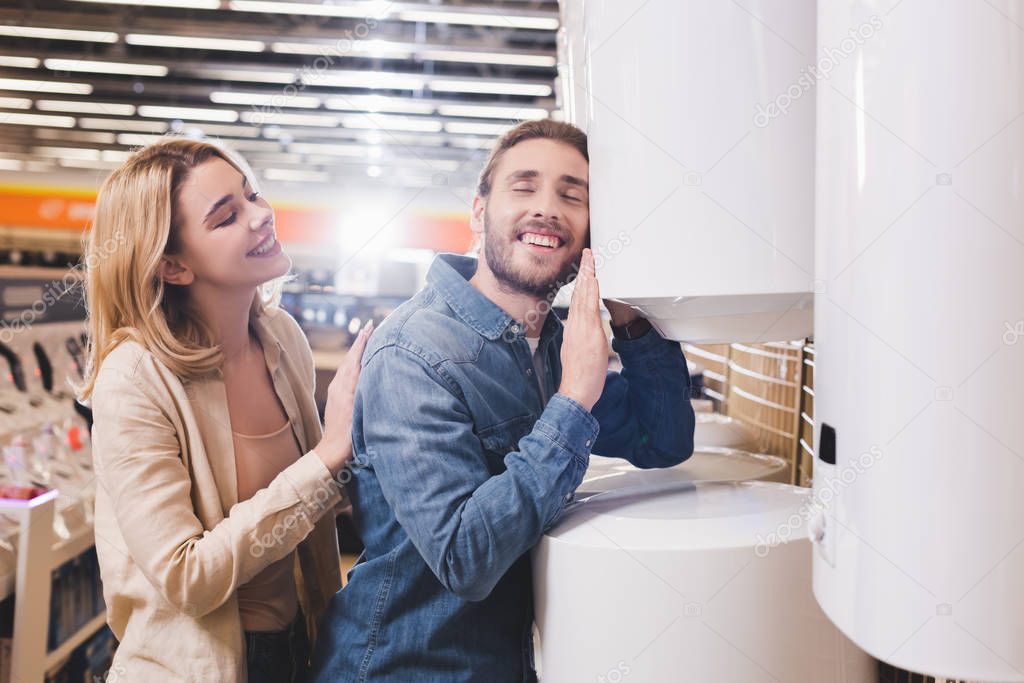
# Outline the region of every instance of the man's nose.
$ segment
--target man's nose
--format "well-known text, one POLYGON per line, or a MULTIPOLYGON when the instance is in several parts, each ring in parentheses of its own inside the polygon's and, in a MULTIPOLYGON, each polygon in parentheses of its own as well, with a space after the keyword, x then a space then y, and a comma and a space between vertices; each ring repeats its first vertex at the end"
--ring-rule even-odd
POLYGON ((550 220, 556 220, 560 219, 558 200, 556 193, 552 191, 539 191, 534 194, 535 202, 532 212, 532 217, 550 220))

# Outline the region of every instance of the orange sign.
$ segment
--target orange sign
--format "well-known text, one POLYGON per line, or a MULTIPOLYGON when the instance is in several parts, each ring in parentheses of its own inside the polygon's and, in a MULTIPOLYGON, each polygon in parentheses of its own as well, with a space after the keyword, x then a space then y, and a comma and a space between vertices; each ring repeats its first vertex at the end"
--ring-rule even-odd
MULTIPOLYGON (((16 227, 80 231, 87 230, 94 214, 96 191, 24 186, 0 186, 0 224, 16 227)), ((467 215, 454 213, 413 213, 405 224, 395 246, 427 248, 439 251, 465 252, 473 242, 467 215)), ((337 221, 337 210, 313 207, 286 206, 274 209, 279 238, 285 243, 316 245, 328 243, 337 221)))

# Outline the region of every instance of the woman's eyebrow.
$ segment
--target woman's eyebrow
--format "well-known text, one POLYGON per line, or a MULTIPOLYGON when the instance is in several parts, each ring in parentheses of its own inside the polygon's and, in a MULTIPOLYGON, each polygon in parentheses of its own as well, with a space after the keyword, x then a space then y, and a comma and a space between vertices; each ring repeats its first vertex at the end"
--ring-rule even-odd
MULTIPOLYGON (((204 222, 208 220, 215 212, 231 199, 233 195, 229 194, 226 194, 216 201, 210 208, 203 219, 204 222)), ((241 186, 242 186, 243 191, 248 184, 248 179, 243 174, 241 186)))

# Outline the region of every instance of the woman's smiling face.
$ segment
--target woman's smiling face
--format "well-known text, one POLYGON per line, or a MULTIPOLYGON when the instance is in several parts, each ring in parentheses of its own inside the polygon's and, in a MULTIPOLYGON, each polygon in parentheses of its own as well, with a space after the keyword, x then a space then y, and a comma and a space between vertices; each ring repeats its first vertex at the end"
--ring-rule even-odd
POLYGON ((291 269, 291 262, 276 239, 273 210, 262 196, 252 188, 244 174, 224 159, 215 157, 195 167, 181 184, 176 200, 174 240, 175 246, 174 255, 192 272, 194 280, 200 280, 211 286, 226 288, 254 287, 284 275, 291 269))

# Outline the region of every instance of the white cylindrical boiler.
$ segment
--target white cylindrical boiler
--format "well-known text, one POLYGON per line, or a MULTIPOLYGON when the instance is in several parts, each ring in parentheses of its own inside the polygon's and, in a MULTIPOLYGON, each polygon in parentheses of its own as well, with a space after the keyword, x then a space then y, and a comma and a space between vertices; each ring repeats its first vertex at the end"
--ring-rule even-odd
MULTIPOLYGON (((875 663, 831 625, 815 602, 811 589, 811 545, 802 527, 809 490, 766 482, 684 484, 679 482, 599 493, 568 510, 557 527, 542 539, 533 553, 538 670, 542 682, 613 681, 732 683, 862 683, 873 679, 875 663)), ((659 471, 643 471, 654 483, 659 471)))
POLYGON ((694 443, 696 448, 712 447, 729 448, 750 451, 758 451, 760 439, 755 431, 745 423, 734 418, 718 413, 697 413, 694 434, 694 443))
POLYGON ((815 524, 814 592, 825 612, 849 637, 872 654, 904 669, 957 680, 1024 682, 1024 342, 1024 40, 1022 7, 1009 2, 819 2, 819 83, 817 89, 817 248, 815 445, 814 490, 825 511, 815 524))
POLYGON ((697 0, 587 0, 583 32, 569 33, 569 55, 583 54, 586 87, 583 91, 589 140, 591 236, 603 296, 628 302, 643 312, 664 336, 694 342, 786 340, 807 337, 812 331, 813 275, 814 96, 798 84, 814 55, 815 9, 813 0, 744 3, 697 0), (779 99, 785 103, 785 114, 768 115, 779 99))
POLYGON ((698 447, 687 460, 676 466, 654 470, 637 468, 621 458, 591 455, 589 466, 582 482, 576 490, 576 496, 655 483, 660 485, 670 483, 757 481, 773 481, 781 483, 788 481, 788 467, 786 461, 776 456, 753 453, 728 448, 698 447))
POLYGON ((587 127, 586 94, 587 90, 585 66, 585 47, 582 37, 585 29, 584 20, 585 0, 561 0, 559 4, 560 10, 560 28, 557 35, 558 98, 563 120, 574 124, 585 131, 587 127))

